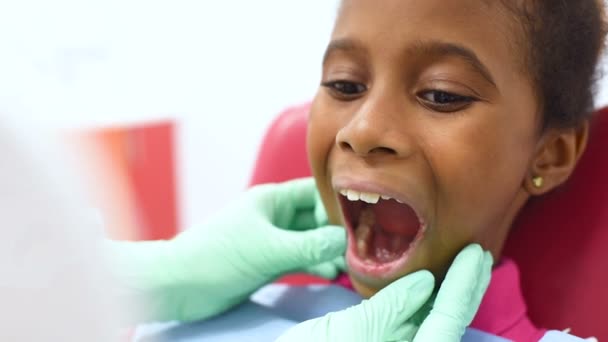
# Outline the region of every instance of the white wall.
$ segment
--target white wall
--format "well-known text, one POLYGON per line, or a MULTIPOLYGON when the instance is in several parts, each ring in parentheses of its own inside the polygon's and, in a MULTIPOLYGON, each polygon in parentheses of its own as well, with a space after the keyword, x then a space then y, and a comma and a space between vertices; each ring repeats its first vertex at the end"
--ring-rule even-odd
POLYGON ((320 75, 320 60, 332 26, 337 0, 288 1, 282 0, 248 0, 214 1, 203 0, 171 1, 99 0, 90 1, 74 0, 44 1, 20 0, 0 3, 0 100, 5 111, 33 116, 40 124, 72 128, 130 123, 168 117, 177 119, 180 125, 179 149, 180 197, 184 227, 194 224, 231 198, 246 186, 261 137, 270 120, 284 107, 310 99, 315 92, 320 75))
MULTIPOLYGON (((31 115, 41 124, 63 128, 139 122, 164 117, 175 118, 180 123, 179 152, 180 195, 184 227, 195 224, 231 198, 246 186, 261 136, 271 119, 285 106, 310 99, 314 93, 320 76, 320 60, 332 26, 337 0, 288 1, 284 0, 180 0, 168 1, 108 0, 21 0, 0 2, 0 103, 5 110, 22 115, 31 115)), ((604 87, 598 100, 602 104, 608 104, 608 87, 604 87)))

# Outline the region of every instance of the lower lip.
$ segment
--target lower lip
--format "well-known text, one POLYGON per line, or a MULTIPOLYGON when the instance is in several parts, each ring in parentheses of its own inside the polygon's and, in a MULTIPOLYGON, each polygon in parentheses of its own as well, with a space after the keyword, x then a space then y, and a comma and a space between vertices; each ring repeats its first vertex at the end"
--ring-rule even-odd
POLYGON ((423 238, 426 230, 426 226, 422 226, 408 249, 397 259, 391 262, 385 263, 377 263, 363 260, 357 255, 356 248, 356 244, 353 227, 348 227, 348 247, 346 253, 346 259, 350 271, 364 277, 367 277, 379 280, 386 280, 391 279, 397 276, 400 270, 404 268, 408 262, 411 256, 423 238))

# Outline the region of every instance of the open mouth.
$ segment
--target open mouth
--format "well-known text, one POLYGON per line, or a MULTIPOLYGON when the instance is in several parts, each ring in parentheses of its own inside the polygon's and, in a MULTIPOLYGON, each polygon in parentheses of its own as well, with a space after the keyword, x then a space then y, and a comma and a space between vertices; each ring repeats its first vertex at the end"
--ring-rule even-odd
POLYGON ((390 278, 404 266, 412 252, 423 237, 426 226, 411 206, 398 200, 384 195, 361 192, 353 190, 341 190, 339 198, 348 232, 349 245, 346 256, 350 269, 362 275, 382 279, 390 278))

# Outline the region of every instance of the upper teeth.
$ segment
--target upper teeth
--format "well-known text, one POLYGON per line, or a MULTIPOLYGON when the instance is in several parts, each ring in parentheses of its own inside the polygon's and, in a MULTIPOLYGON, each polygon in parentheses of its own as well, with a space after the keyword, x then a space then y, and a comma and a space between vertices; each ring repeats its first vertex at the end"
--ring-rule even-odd
MULTIPOLYGON (((373 193, 363 192, 347 189, 339 191, 343 196, 347 197, 349 201, 362 201, 371 204, 375 204, 379 202, 380 198, 384 200, 388 200, 392 199, 390 196, 373 193)), ((398 202, 402 203, 401 201, 397 200, 398 202)))

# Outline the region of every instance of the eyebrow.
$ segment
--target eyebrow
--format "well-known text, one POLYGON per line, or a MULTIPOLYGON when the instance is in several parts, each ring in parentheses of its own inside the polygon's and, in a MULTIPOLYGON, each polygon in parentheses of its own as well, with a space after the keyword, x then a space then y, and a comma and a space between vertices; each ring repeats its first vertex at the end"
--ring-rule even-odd
POLYGON ((485 79, 495 87, 497 87, 493 78, 487 67, 483 64, 475 52, 471 49, 459 44, 436 41, 428 41, 426 42, 417 42, 412 48, 408 49, 408 52, 417 52, 421 51, 427 54, 442 57, 449 57, 451 56, 458 57, 463 60, 485 79))
MULTIPOLYGON (((482 63, 480 59, 474 51, 460 44, 450 43, 439 41, 418 41, 411 47, 407 49, 408 53, 422 53, 442 57, 447 57, 454 56, 460 58, 468 64, 487 81, 495 87, 497 87, 493 78, 487 67, 482 63)), ((355 40, 349 39, 337 39, 330 42, 325 52, 323 59, 323 64, 325 64, 330 55, 336 51, 350 52, 357 51, 365 51, 362 44, 355 40)))
POLYGON ((326 49, 323 59, 323 64, 325 64, 332 53, 339 51, 347 52, 360 51, 364 51, 363 45, 358 42, 358 41, 350 39, 337 39, 331 41, 326 49))

